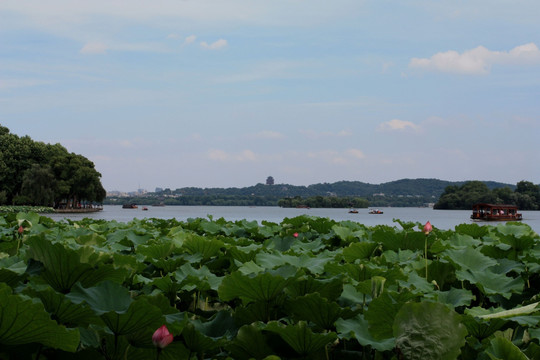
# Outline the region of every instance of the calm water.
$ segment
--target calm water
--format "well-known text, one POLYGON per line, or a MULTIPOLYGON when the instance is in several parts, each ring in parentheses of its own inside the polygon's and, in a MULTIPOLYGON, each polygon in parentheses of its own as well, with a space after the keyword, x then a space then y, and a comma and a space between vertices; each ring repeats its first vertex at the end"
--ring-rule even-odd
MULTIPOLYGON (((430 221, 432 225, 440 229, 452 229, 457 225, 463 223, 471 223, 469 217, 472 211, 464 210, 434 210, 430 208, 380 208, 385 212, 379 215, 369 214, 367 209, 359 209, 359 214, 349 214, 347 209, 305 209, 270 207, 240 207, 218 206, 174 206, 156 207, 148 206, 148 211, 143 211, 141 206, 137 209, 124 209, 120 206, 112 205, 105 205, 103 211, 97 213, 81 214, 46 214, 57 221, 67 218, 77 221, 86 217, 96 219, 115 220, 121 222, 128 222, 134 219, 153 218, 169 219, 174 218, 182 222, 190 218, 201 217, 205 218, 210 214, 215 219, 222 217, 227 220, 232 221, 245 219, 250 221, 254 220, 260 223, 264 220, 272 222, 279 223, 285 218, 295 217, 303 214, 328 218, 338 221, 349 220, 359 222, 368 226, 382 224, 400 227, 393 219, 423 223, 430 221)), ((523 211, 523 222, 529 225, 535 232, 540 233, 540 211, 523 211)), ((498 223, 486 223, 480 222, 477 224, 486 224, 493 225, 498 223)))

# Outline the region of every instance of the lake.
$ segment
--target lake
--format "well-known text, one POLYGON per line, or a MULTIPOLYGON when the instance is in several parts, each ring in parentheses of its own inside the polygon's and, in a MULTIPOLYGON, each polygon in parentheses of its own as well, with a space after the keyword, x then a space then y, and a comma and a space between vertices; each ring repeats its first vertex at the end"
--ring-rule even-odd
MULTIPOLYGON (((117 205, 105 205, 102 212, 81 214, 45 214, 57 221, 64 219, 80 220, 86 217, 95 219, 114 220, 121 222, 128 222, 134 219, 153 218, 168 219, 175 218, 180 221, 199 217, 206 218, 211 214, 215 220, 222 217, 229 221, 233 221, 245 219, 251 221, 255 220, 260 224, 263 220, 279 223, 284 219, 302 215, 306 215, 329 218, 338 221, 350 220, 370 226, 381 224, 400 227, 393 219, 423 223, 430 221, 433 226, 440 229, 453 229, 456 225, 464 223, 472 223, 470 218, 471 210, 434 210, 430 208, 379 208, 385 213, 381 214, 369 214, 367 209, 359 209, 357 214, 348 213, 348 209, 333 209, 319 208, 305 209, 270 207, 217 206, 174 206, 156 207, 148 206, 148 211, 143 211, 141 206, 137 209, 125 209, 117 205)), ((522 211, 524 223, 530 226, 536 233, 540 233, 540 211, 522 211)), ((481 225, 497 225, 497 222, 476 222, 481 225)))

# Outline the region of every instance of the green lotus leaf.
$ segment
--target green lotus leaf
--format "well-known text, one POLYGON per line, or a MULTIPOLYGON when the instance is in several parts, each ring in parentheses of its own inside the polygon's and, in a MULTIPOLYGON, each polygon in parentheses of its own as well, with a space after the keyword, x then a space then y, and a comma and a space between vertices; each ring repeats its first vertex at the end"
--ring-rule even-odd
POLYGON ((205 335, 195 328, 194 323, 188 323, 184 328, 181 335, 184 341, 185 346, 192 352, 197 353, 201 353, 205 351, 209 351, 221 345, 221 341, 205 335))
POLYGON ((495 337, 490 343, 489 348, 485 350, 487 354, 491 360, 529 360, 529 358, 515 345, 510 341, 502 337, 495 337))
POLYGON ((32 212, 20 212, 16 214, 16 217, 18 225, 19 227, 25 223, 26 223, 28 227, 31 227, 38 224, 41 216, 39 214, 32 212))
POLYGON ((456 232, 461 234, 465 234, 469 235, 474 238, 479 239, 484 237, 488 232, 488 228, 485 226, 480 226, 477 224, 460 224, 455 227, 456 232))
POLYGON ((396 251, 400 249, 418 250, 423 250, 425 245, 426 237, 424 233, 420 232, 414 232, 396 231, 395 229, 388 227, 380 227, 372 233, 372 240, 383 245, 383 250, 392 250, 396 251))
POLYGON ((138 254, 144 255, 148 259, 164 259, 170 256, 174 249, 174 245, 170 242, 161 242, 163 243, 141 245, 137 247, 136 252, 138 254))
POLYGON ((479 250, 469 247, 447 250, 442 254, 444 256, 459 266, 460 269, 464 270, 469 270, 473 272, 482 272, 491 267, 497 265, 497 261, 493 259, 482 254, 479 250))
POLYGON ((123 287, 119 284, 108 281, 105 281, 93 287, 85 288, 79 284, 75 285, 70 293, 65 296, 77 305, 83 302, 87 303, 90 307, 98 316, 108 312, 115 312, 122 313, 126 312, 133 301, 131 297, 128 289, 123 287))
POLYGON ((264 330, 277 334, 301 356, 306 357, 311 357, 320 352, 323 352, 327 344, 331 343, 337 339, 336 333, 332 332, 321 334, 315 333, 310 329, 305 321, 301 321, 295 325, 288 325, 286 326, 278 322, 273 321, 268 323, 264 330))
POLYGON ((239 326, 249 324, 256 322, 267 322, 272 320, 276 320, 284 316, 285 316, 281 307, 281 301, 270 302, 266 301, 257 301, 255 302, 251 302, 244 306, 240 306, 236 307, 234 314, 235 321, 239 326))
POLYGON ((13 257, 0 258, 0 283, 5 283, 15 288, 16 283, 24 278, 27 266, 26 263, 17 256, 11 256, 13 257))
POLYGON ((125 246, 132 247, 137 247, 135 246, 146 244, 148 240, 152 238, 152 235, 147 233, 143 228, 134 227, 134 228, 121 229, 117 229, 113 232, 109 232, 107 236, 107 243, 119 243, 125 246))
POLYGON ((75 283, 79 282, 88 287, 105 280, 110 280, 122 282, 127 275, 126 269, 116 269, 111 265, 101 265, 97 267, 92 264, 81 262, 81 254, 74 250, 69 249, 58 243, 53 244, 47 240, 42 236, 33 236, 27 240, 29 247, 28 253, 31 258, 39 261, 43 264, 44 270, 41 275, 45 281, 56 290, 63 293, 68 293, 75 283))
POLYGON ((310 321, 327 330, 334 328, 335 321, 342 316, 343 308, 336 303, 323 298, 319 293, 312 293, 302 297, 298 297, 286 303, 285 310, 294 315, 296 319, 310 321))
POLYGON ((194 235, 185 240, 183 246, 192 254, 201 254, 204 259, 209 259, 218 255, 221 254, 221 248, 224 247, 224 243, 218 240, 200 236, 194 235))
POLYGON ((47 312, 49 312, 55 320, 64 325, 70 327, 83 327, 92 324, 102 324, 101 322, 92 309, 82 304, 77 304, 73 302, 63 294, 57 292, 48 286, 37 286, 36 288, 28 287, 24 290, 24 294, 40 299, 44 306, 47 312))
POLYGON ((456 272, 456 277, 460 280, 466 280, 473 284, 476 284, 483 293, 487 295, 500 295, 508 299, 511 297, 512 293, 520 293, 524 287, 524 282, 522 278, 513 278, 506 276, 503 274, 497 274, 489 270, 470 272, 472 271, 465 271, 461 270, 456 272))
POLYGON ((282 266, 289 265, 301 269, 305 269, 314 274, 321 274, 324 272, 324 268, 327 263, 334 260, 335 254, 328 252, 323 252, 316 255, 306 254, 302 254, 298 256, 286 255, 276 252, 272 253, 259 253, 256 257, 256 263, 267 269, 274 269, 282 266))
POLYGON ((343 290, 343 276, 339 276, 323 279, 315 278, 311 276, 301 276, 290 283, 287 287, 285 291, 293 298, 313 293, 319 293, 324 298, 331 300, 336 300, 341 294, 343 290))
POLYGON ((245 275, 256 274, 261 273, 265 271, 265 268, 262 267, 256 264, 256 263, 252 261, 248 261, 242 264, 237 264, 238 266, 238 271, 245 275))
POLYGON ((363 241, 365 242, 357 242, 349 244, 349 246, 343 249, 343 256, 346 262, 352 263, 358 259, 367 259, 371 257, 374 251, 378 246, 378 244, 373 242, 369 242, 363 241))
POLYGON ((336 329, 340 338, 348 339, 355 338, 361 346, 370 346, 379 351, 388 351, 393 349, 395 345, 395 338, 390 338, 381 340, 377 340, 372 336, 368 330, 369 326, 368 322, 364 319, 363 315, 361 313, 355 317, 350 319, 338 319, 336 322, 336 329))
POLYGON ((403 305, 395 317, 393 325, 393 333, 396 340, 396 345, 404 359, 411 360, 437 359, 444 360, 452 360, 457 359, 461 351, 461 347, 466 344, 465 337, 467 334, 467 329, 460 321, 460 316, 452 310, 440 303, 425 302, 419 303, 408 303, 403 305))
POLYGON ((260 249, 259 245, 252 244, 252 245, 244 247, 236 246, 232 246, 227 249, 227 254, 237 261, 241 263, 246 263, 246 262, 254 260, 256 255, 260 249))
POLYGON ((507 321, 503 319, 498 319, 496 318, 488 320, 484 320, 479 318, 468 315, 462 315, 462 322, 466 327, 469 335, 475 338, 479 341, 481 341, 491 336, 500 329, 507 324, 507 321))
POLYGON ((289 284, 292 278, 285 279, 281 276, 268 273, 258 274, 255 276, 246 276, 238 272, 234 272, 224 278, 218 290, 219 297, 223 300, 227 301, 239 298, 245 303, 257 301, 270 301, 280 295, 285 287, 289 284))
POLYGON ((356 230, 349 227, 342 226, 338 225, 333 225, 332 229, 339 238, 346 243, 356 242, 362 239, 366 239, 366 231, 363 229, 358 229, 356 230))
POLYGON ((204 265, 198 269, 193 268, 188 262, 179 268, 174 274, 176 279, 183 285, 196 285, 199 290, 206 290, 211 289, 217 291, 222 282, 223 278, 219 277, 214 274, 204 265))
POLYGON ((244 360, 255 359, 262 359, 274 353, 273 349, 269 345, 265 336, 258 326, 252 325, 243 325, 238 331, 236 338, 227 345, 227 349, 231 354, 234 359, 244 360))
POLYGON ((5 285, 0 283, 0 345, 6 346, 39 343, 49 347, 59 349, 70 352, 75 352, 79 344, 80 336, 78 329, 68 329, 54 321, 50 319, 50 314, 46 312, 41 303, 26 299, 18 295, 11 295, 11 289, 5 285))
POLYGON ((375 339, 379 340, 388 339, 394 337, 392 325, 395 317, 398 312, 405 303, 413 298, 415 296, 407 292, 395 293, 386 291, 382 293, 380 296, 372 300, 364 314, 365 318, 369 324, 369 331, 375 339))
POLYGON ((151 305, 144 299, 139 299, 132 302, 128 309, 124 312, 111 311, 101 315, 103 321, 112 332, 118 335, 127 335, 136 333, 147 328, 158 329, 164 322, 161 311, 156 307, 151 305))
POLYGON ((464 289, 457 289, 452 287, 447 291, 438 291, 427 296, 428 298, 432 298, 443 304, 451 305, 454 308, 464 306, 470 306, 471 303, 475 298, 471 291, 464 289))

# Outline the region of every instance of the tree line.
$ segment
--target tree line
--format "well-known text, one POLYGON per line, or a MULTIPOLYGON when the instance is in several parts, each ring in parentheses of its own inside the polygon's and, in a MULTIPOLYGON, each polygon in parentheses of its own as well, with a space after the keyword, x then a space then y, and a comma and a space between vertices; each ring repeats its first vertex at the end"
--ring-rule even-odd
POLYGON ((518 182, 514 190, 508 187, 503 187, 491 189, 483 182, 479 181, 470 181, 460 186, 451 185, 447 187, 434 206, 435 209, 458 209, 467 210, 471 209, 473 204, 479 203, 502 204, 516 205, 521 210, 540 210, 540 186, 528 181, 522 181, 518 182))
POLYGON ((93 163, 82 155, 70 153, 60 144, 53 145, 35 141, 27 136, 20 137, 11 133, 9 129, 0 125, 0 205, 24 205, 60 207, 77 207, 84 203, 102 202, 107 194, 101 183, 101 174, 97 172, 93 163))
POLYGON ((369 202, 363 198, 344 197, 328 196, 318 196, 303 198, 298 196, 293 198, 286 198, 278 200, 278 206, 288 208, 300 207, 321 208, 366 208, 369 206, 369 202))

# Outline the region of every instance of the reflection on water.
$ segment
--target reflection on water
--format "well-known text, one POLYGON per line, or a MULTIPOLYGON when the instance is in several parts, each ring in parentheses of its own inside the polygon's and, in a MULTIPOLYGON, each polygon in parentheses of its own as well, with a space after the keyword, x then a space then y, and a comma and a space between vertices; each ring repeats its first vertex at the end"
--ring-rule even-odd
MULTIPOLYGON (((471 211, 463 210, 434 210, 430 208, 381 208, 384 214, 369 214, 369 209, 359 209, 357 214, 348 213, 348 209, 305 209, 270 207, 202 206, 182 206, 148 207, 148 211, 143 211, 142 206, 137 209, 124 209, 120 206, 110 205, 105 205, 103 211, 97 213, 81 214, 46 214, 57 221, 66 218, 74 220, 79 220, 86 217, 95 219, 114 220, 121 222, 128 222, 136 218, 153 218, 168 219, 175 218, 180 221, 198 217, 207 218, 210 214, 214 219, 223 218, 229 221, 235 221, 245 219, 249 221, 256 220, 259 224, 263 221, 279 223, 285 218, 291 218, 301 215, 305 215, 329 218, 338 221, 350 220, 370 226, 381 224, 400 227, 393 219, 409 222, 417 222, 423 225, 429 220, 434 227, 441 229, 453 229, 456 225, 464 223, 473 223, 470 219, 471 211)), ((540 211, 523 211, 523 222, 529 225, 535 232, 540 233, 540 211)), ((497 225, 498 223, 488 222, 479 222, 480 225, 497 225)))

